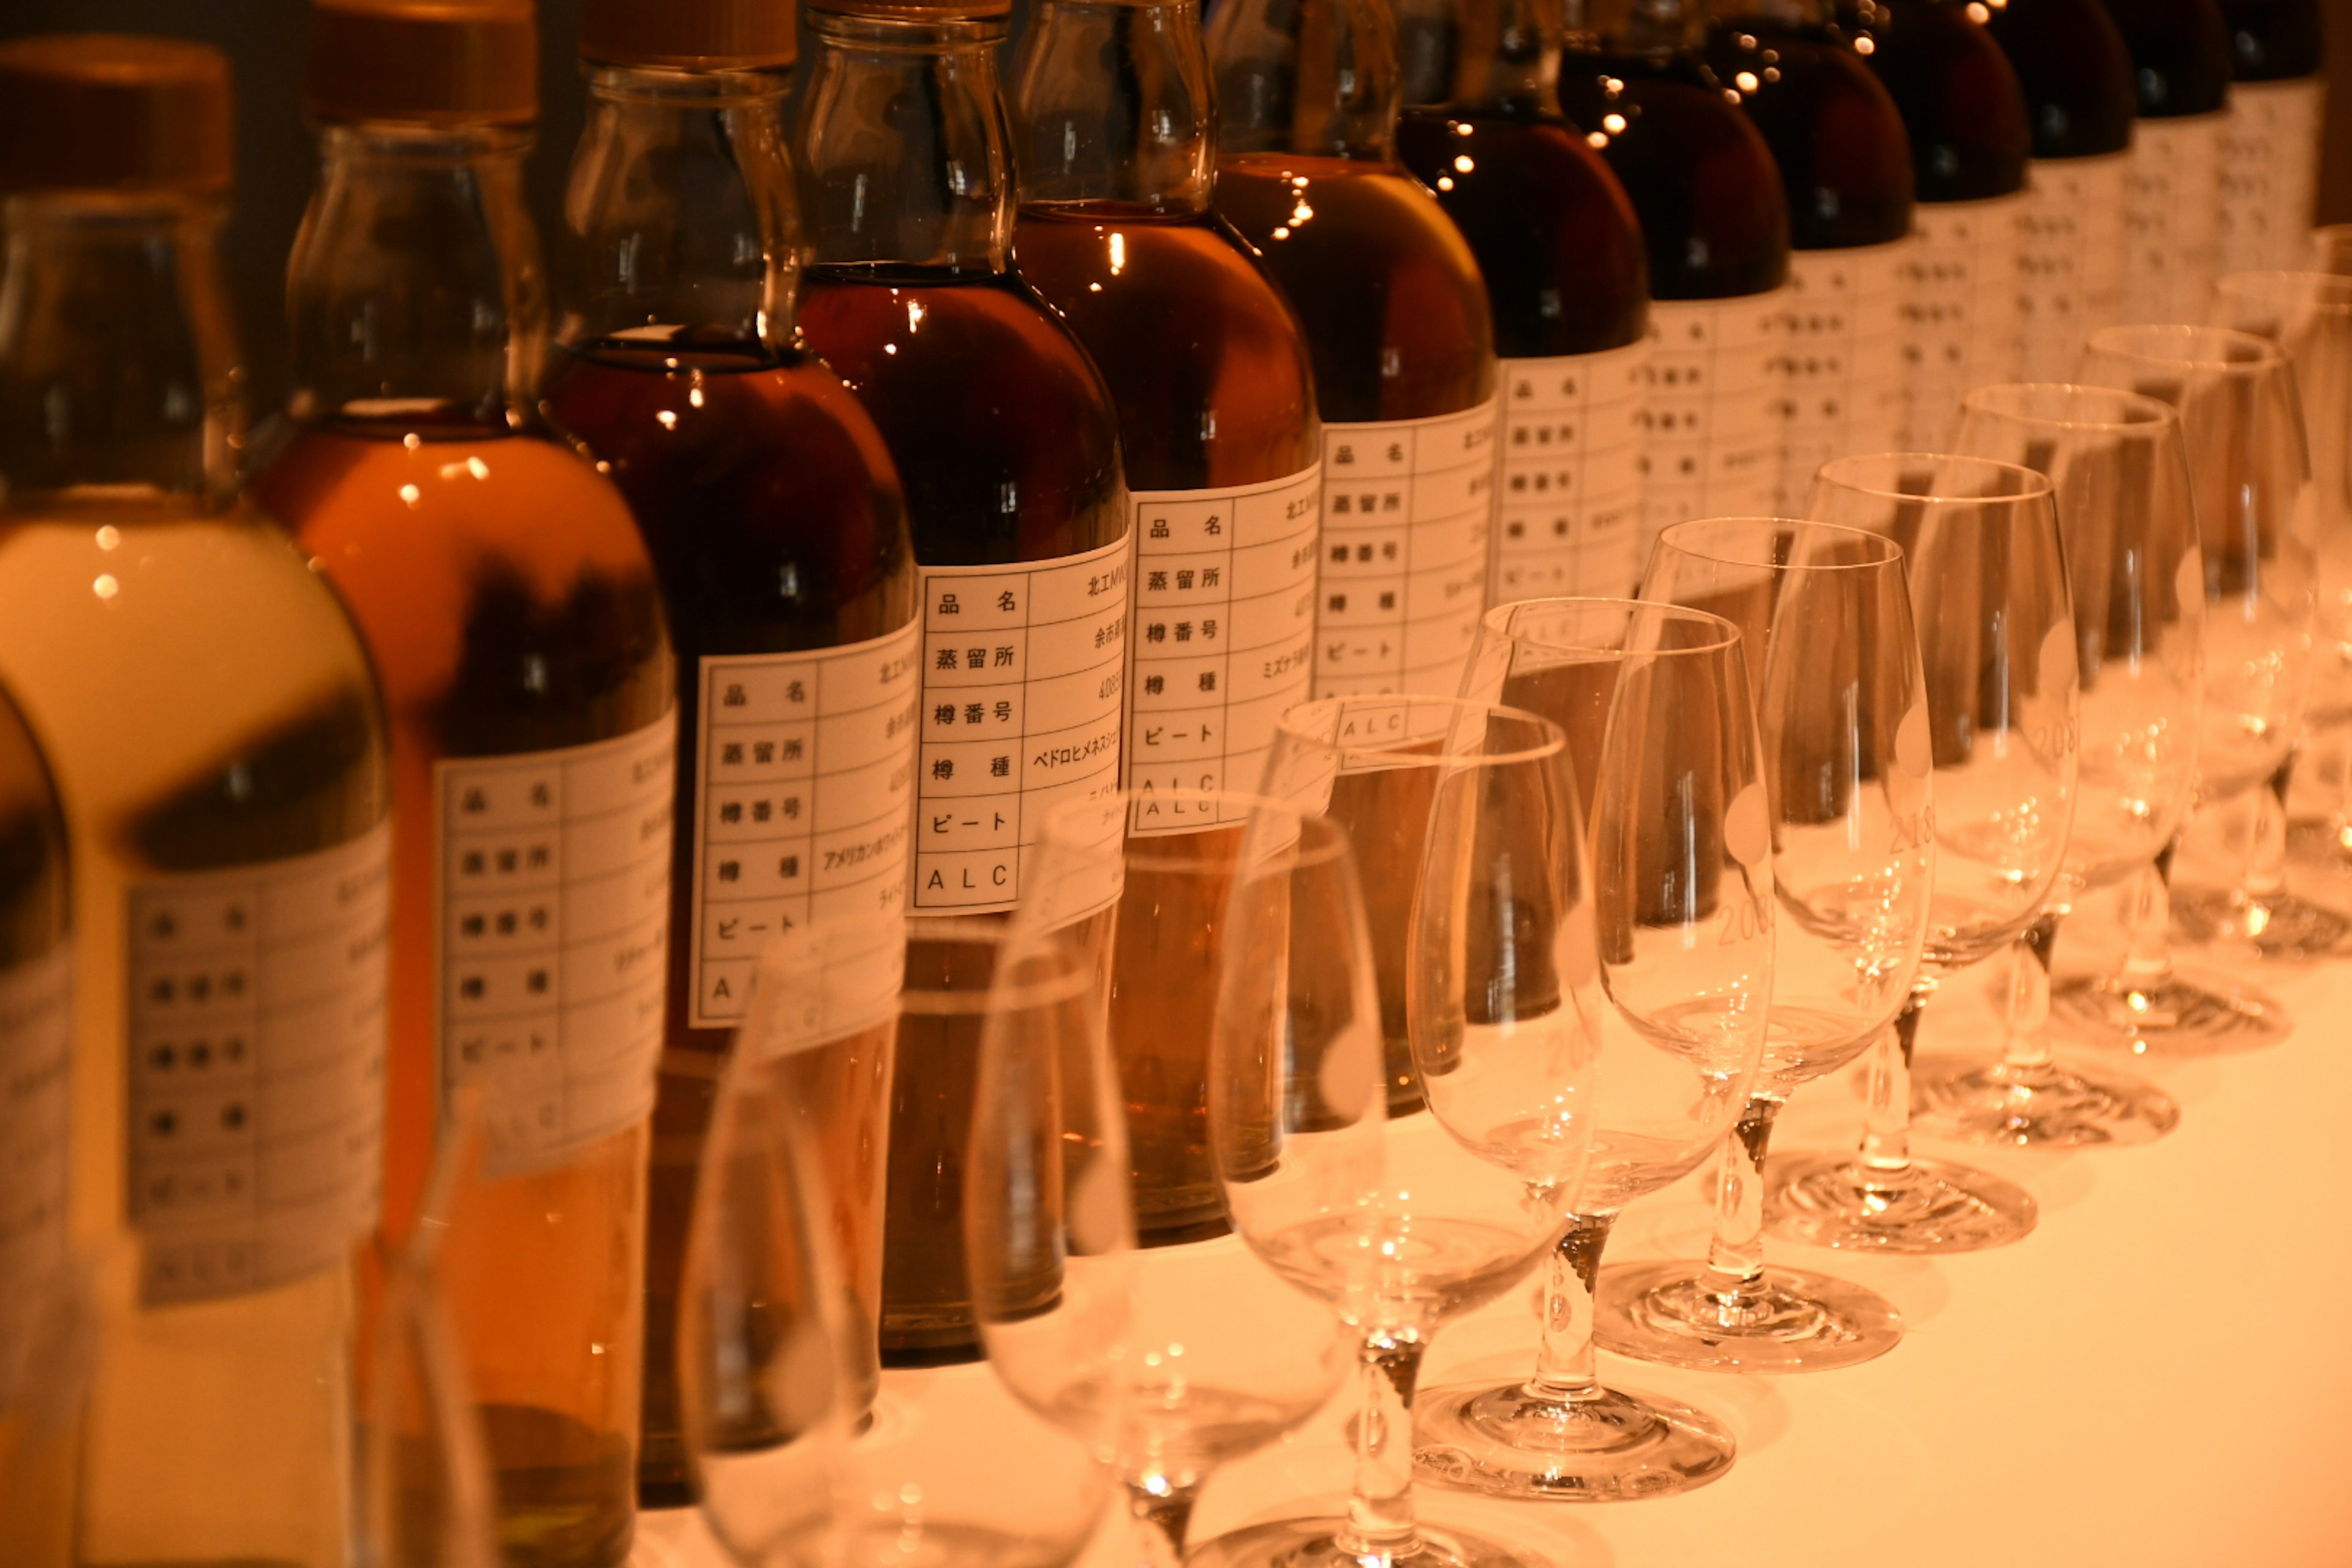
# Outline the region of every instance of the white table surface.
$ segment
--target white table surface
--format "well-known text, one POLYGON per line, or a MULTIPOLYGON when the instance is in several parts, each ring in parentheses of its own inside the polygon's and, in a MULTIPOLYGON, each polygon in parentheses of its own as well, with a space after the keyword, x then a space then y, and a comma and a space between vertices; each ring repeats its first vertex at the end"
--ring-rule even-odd
MULTIPOLYGON (((1773 1241, 1774 1257, 1864 1282, 1895 1302, 1907 1325, 1904 1342, 1880 1361, 1836 1372, 1775 1377, 1679 1373, 1603 1355, 1605 1378, 1687 1399, 1726 1420, 1740 1444, 1737 1466, 1717 1483, 1679 1497, 1618 1504, 1506 1504, 1423 1488, 1424 1517, 1460 1520, 1521 1544, 1534 1561, 1586 1567, 2022 1568, 2116 1564, 2139 1568, 2352 1568, 2352 963, 2261 973, 2299 1023, 2285 1043, 2253 1053, 2160 1063, 2095 1052, 2084 1059, 2146 1072, 2180 1100, 2180 1128, 2150 1147, 2056 1153, 1969 1149, 1965 1156, 2028 1187, 2042 1207, 2039 1230, 2018 1247, 1940 1259, 1858 1257, 1773 1241)), ((1252 1520, 1338 1506, 1349 1474, 1341 1426, 1354 1397, 1350 1387, 1298 1433, 1215 1477, 1195 1521, 1195 1540, 1252 1520)), ((1535 1331, 1528 1291, 1517 1290, 1439 1334, 1423 1383, 1525 1371, 1535 1331)), ((1631 1206, 1610 1249, 1611 1259, 1696 1255, 1707 1219, 1694 1180, 1631 1206)), ((1844 1147, 1859 1130, 1859 1106, 1847 1074, 1807 1088, 1783 1117, 1776 1148, 1844 1147)), ((1969 974, 1939 995, 1926 1019, 1921 1053, 1997 1048, 1985 980, 1969 974)), ((989 1406, 997 1396, 984 1366, 887 1377, 893 1395, 932 1406, 989 1406)), ((639 1563, 715 1568, 721 1559, 688 1515, 644 1520, 639 1563)), ((2093 910, 2074 921, 2060 943, 2061 970, 2103 946, 2093 910)), ((1116 1520, 1098 1533, 1084 1568, 1115 1568, 1133 1561, 1116 1520)))

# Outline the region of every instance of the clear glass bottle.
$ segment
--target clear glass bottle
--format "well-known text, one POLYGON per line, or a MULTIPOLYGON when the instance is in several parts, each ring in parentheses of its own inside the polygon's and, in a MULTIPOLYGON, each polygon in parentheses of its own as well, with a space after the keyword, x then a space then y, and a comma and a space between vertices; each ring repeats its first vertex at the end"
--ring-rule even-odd
POLYGON ((649 1115, 662 1037, 671 847, 674 672, 651 561, 626 505, 613 485, 537 422, 531 403, 544 341, 544 289, 520 179, 537 97, 532 15, 505 0, 320 0, 311 7, 305 99, 321 136, 322 170, 289 265, 295 393, 290 425, 255 487, 355 612, 385 691, 395 786, 386 1218, 395 1237, 410 1225, 449 1091, 484 1086, 485 1178, 454 1216, 446 1251, 450 1305, 497 1477, 503 1547, 513 1568, 610 1568, 627 1554, 634 1513, 649 1115))
POLYGON ((2026 381, 2073 381, 2088 334, 2120 320, 2126 246, 2125 206, 2137 99, 2131 55, 2099 0, 2008 0, 1985 24, 2018 74, 2032 136, 2026 205, 2020 217, 2017 375, 2026 381))
MULTIPOLYGON (((803 95, 797 140, 807 258, 799 310, 803 332, 871 413, 902 475, 921 589, 922 646, 911 913, 926 916, 1005 911, 1019 896, 1024 861, 1054 803, 1113 788, 1119 775, 1132 546, 1114 398, 1070 329, 1011 268, 1013 163, 995 58, 1006 1, 826 0, 807 14, 820 50, 803 95)), ((961 1184, 977 1060, 929 1020, 908 1019, 897 1041, 886 1205, 880 1346, 886 1365, 971 1359, 979 1353, 961 1261, 961 1184)))
POLYGON ((1495 604, 1556 594, 1630 594, 1643 560, 1642 498, 1643 394, 1648 357, 1648 261, 1633 205, 1601 154, 1562 113, 1558 89, 1564 24, 1561 0, 1467 0, 1450 46, 1407 51, 1406 58, 1452 59, 1450 74, 1407 81, 1397 144, 1401 161, 1433 189, 1475 253, 1489 295, 1503 395, 1497 510, 1488 595, 1495 604))
POLYGON ((2320 137, 2326 87, 2323 75, 2322 9, 2317 0, 2223 0, 2232 63, 2229 124, 2222 140, 2219 275, 2262 269, 2300 269, 2309 265, 2307 232, 2315 221, 2320 137))
POLYGON ((1976 387, 2017 380, 2017 322, 2021 243, 2032 139, 2023 90, 2005 54, 1988 30, 1991 9, 1969 10, 1967 0, 1864 0, 1844 12, 1857 34, 1874 41, 1866 60, 1902 113, 1911 149, 1916 202, 1902 350, 1906 384, 1906 425, 1899 444, 1906 450, 1941 451, 1956 433, 1962 396, 1976 387))
POLYGON ((2218 0, 2102 0, 2132 56, 2137 113, 2126 197, 2126 249, 2121 324, 2196 323, 2208 320, 2220 257, 2223 143, 2231 126, 2231 52, 2229 27, 2218 0))
MULTIPOLYGON (((559 270, 561 313, 541 403, 551 422, 583 444, 628 499, 654 558, 677 664, 678 748, 667 1006, 651 1163, 639 1500, 648 1507, 690 1502, 675 1375, 676 1303, 698 1168, 724 1052, 744 1013, 757 955, 782 931, 812 921, 898 908, 906 898, 919 674, 916 568, 898 475, 875 424, 845 385, 800 341, 794 311, 799 264, 782 100, 797 38, 792 9, 763 0, 656 7, 606 0, 582 8, 579 44, 589 81, 589 118, 573 161, 559 270)), ((868 1330, 878 1311, 880 1216, 870 1157, 886 1136, 889 1035, 867 1030, 792 1058, 802 1101, 832 1165, 841 1256, 868 1330)))
POLYGON ((1780 468, 1779 346, 1784 327, 1790 220, 1771 149, 1696 52, 1705 24, 1695 0, 1643 0, 1607 26, 1591 0, 1570 0, 1559 90, 1562 110, 1608 163, 1633 205, 1648 255, 1650 352, 1644 373, 1642 532, 1637 560, 1664 527, 1696 517, 1768 514, 1773 509, 1780 468))
POLYGON ((1718 79, 1739 99, 1773 151, 1789 207, 1791 291, 1781 353, 1785 424, 1777 511, 1801 516, 1819 464, 1842 455, 1895 449, 1904 432, 1907 401, 1903 355, 1914 213, 1912 155, 1900 111, 1864 59, 1868 36, 1850 37, 1833 19, 1825 0, 1711 0, 1706 55, 1718 79))
MULTIPOLYGON (((1208 68, 1196 0, 1040 0, 1020 42, 1011 98, 1022 186, 1014 247, 1021 275, 1064 317, 1102 372, 1117 407, 1136 551, 1135 624, 1129 637, 1123 779, 1133 789, 1255 790, 1282 711, 1309 695, 1323 463, 1310 353, 1297 320, 1251 250, 1209 206, 1216 151, 1208 68)), ((1215 943, 1223 911, 1184 865, 1214 839, 1177 833, 1129 876, 1160 880, 1157 922, 1124 921, 1111 957, 1111 1004, 1129 1116, 1138 1227, 1147 1245, 1199 1238, 1226 1228, 1207 1144, 1206 1068, 1213 995, 1174 1015, 1129 1016, 1139 990, 1123 980, 1162 963, 1167 944, 1215 943)))
POLYGON ((0 44, 0 190, 7 197, 0 331, 0 674, 49 755, 70 827, 76 937, 68 1210, 73 1247, 94 1263, 95 1361, 84 1420, 70 1560, 79 1563, 337 1565, 345 1563, 357 1250, 377 1216, 383 1099, 387 756, 382 711, 359 635, 331 590, 278 528, 236 499, 240 379, 215 245, 231 175, 228 62, 211 48, 164 40, 84 35, 0 44))

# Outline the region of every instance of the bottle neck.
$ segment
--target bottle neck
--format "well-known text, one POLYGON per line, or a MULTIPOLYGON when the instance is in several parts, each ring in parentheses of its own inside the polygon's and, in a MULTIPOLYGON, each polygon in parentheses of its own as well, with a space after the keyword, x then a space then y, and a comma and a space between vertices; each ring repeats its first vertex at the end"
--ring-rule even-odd
POLYGON ((1198 213, 1209 205, 1213 179, 1215 118, 1197 0, 1040 0, 1024 32, 1016 63, 1013 96, 1023 203, 1107 202, 1171 213, 1198 213))
POLYGON ((1407 48, 1407 60, 1420 65, 1408 70, 1404 98, 1407 104, 1444 103, 1461 109, 1529 114, 1559 112, 1558 89, 1564 32, 1563 0, 1459 0, 1448 8, 1447 22, 1454 36, 1450 47, 1407 48), (1442 59, 1450 60, 1450 68, 1441 80, 1433 68, 1442 59))
POLYGON ((234 496, 244 435, 242 375, 214 246, 223 212, 213 200, 184 196, 113 196, 76 193, 16 196, 5 205, 5 256, 0 264, 0 502, 21 509, 41 498, 84 487, 130 487, 211 507, 234 496))
POLYGON ((806 227, 808 260, 821 264, 890 263, 965 271, 1005 271, 1013 216, 1011 143, 994 55, 1004 30, 1001 20, 908 21, 810 12, 809 20, 820 46, 799 122, 801 209, 806 227))
POLYGON ((1218 145, 1222 153, 1286 153, 1384 163, 1390 161, 1402 87, 1394 26, 1383 0, 1223 0, 1210 26, 1208 41, 1220 114, 1218 145))
POLYGON ((1696 47, 1703 38, 1706 14, 1697 0, 1563 0, 1565 50, 1575 53, 1613 52, 1647 55, 1675 52, 1696 47))
POLYGON ((557 335, 567 343, 677 328, 700 336, 783 347, 793 339, 793 302, 798 268, 791 162, 783 142, 782 79, 766 73, 599 68, 590 73, 587 120, 571 167, 559 263, 562 310, 557 335))
POLYGON ((512 129, 336 125, 322 132, 323 170, 294 246, 289 289, 295 416, 303 419, 374 413, 373 405, 429 405, 489 423, 520 418, 535 388, 546 329, 545 287, 534 233, 522 196, 521 168, 529 136, 512 129))

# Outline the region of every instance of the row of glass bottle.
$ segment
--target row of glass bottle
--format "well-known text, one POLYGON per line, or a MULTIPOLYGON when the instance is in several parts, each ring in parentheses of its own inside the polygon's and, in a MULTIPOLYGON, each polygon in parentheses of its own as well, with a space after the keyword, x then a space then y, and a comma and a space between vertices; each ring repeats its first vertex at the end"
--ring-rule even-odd
MULTIPOLYGON (((17 384, 149 373, 190 393, 87 445, 10 431, 1 668, 50 751, 76 837, 78 1072, 33 1072, 32 1124, 79 1119, 70 1197, 83 1241, 137 1228, 92 1287, 108 1324, 79 1502, 85 1556, 330 1558, 331 1488, 252 1497, 236 1476, 332 1471, 341 1257, 383 1205, 395 1235, 414 1210, 442 1091, 486 1072, 500 1171, 478 1255, 451 1259, 459 1317, 527 1560, 610 1562, 625 1544, 640 1311, 665 1312, 699 1110, 755 952, 781 923, 900 896, 911 794, 917 908, 1001 909, 1016 890, 1022 826, 1066 794, 1133 782, 1245 779, 1276 713, 1307 690, 1443 686, 1487 594, 1488 319, 1530 444, 1593 425, 1591 393, 1543 388, 1522 360, 1604 388, 1638 386, 1643 258, 1632 230, 1526 192, 1591 158, 1547 115, 1558 28, 1537 6, 1494 8, 1489 58, 1455 47, 1456 110, 1408 115, 1401 140, 1486 262, 1486 292, 1444 217, 1384 158, 1397 91, 1376 79, 1299 152, 1301 114, 1227 117, 1230 155, 1216 199, 1286 284, 1297 318, 1211 222, 1206 65, 1182 11, 1046 5, 1024 48, 1017 157, 1003 146, 991 59, 1001 25, 956 11, 919 22, 827 13, 802 139, 814 256, 800 321, 859 399, 793 349, 780 83, 760 75, 604 68, 575 176, 580 272, 546 386, 514 128, 329 125, 327 174, 294 267, 299 434, 257 463, 258 491, 361 623, 388 720, 341 617, 257 520, 217 514, 241 441, 202 205, 19 202, 11 221, 25 318, 58 328, 12 339, 17 384), (184 1376, 193 1363, 243 1391, 224 1442, 188 1444, 184 1376), (1105 45, 1168 68, 1165 103, 1118 99, 1085 69, 1105 45), (652 1054, 666 1047, 652 1196, 653 1289, 639 1300, 652 1054), (1012 163, 1024 170, 1021 276, 1059 305, 1085 352, 1007 271, 1012 163), (526 428, 534 390, 629 499, 526 428), (1550 253, 1515 267, 1496 236, 1558 215, 1550 253), (452 300, 409 298, 385 277, 466 280, 452 300), (630 196, 648 166, 667 167, 666 201, 630 196), (877 89, 931 118, 875 115, 877 89), (389 922, 391 1046, 379 1045, 389 922)), ((16 1060, 62 1063, 64 952, 56 818, 31 808, 24 895, 16 1060)), ((1600 93, 1599 127, 1704 99, 1687 14, 1655 6, 1572 89, 1600 93)), ((1298 57, 1251 58, 1237 3, 1218 53, 1227 104, 1294 103, 1298 57)), ((1783 65, 1867 83, 1836 40, 1774 38, 1759 18, 1708 42, 1783 65)), ((1643 216, 1688 184, 1622 126, 1595 131, 1643 216)), ((1763 212, 1747 277, 1764 278, 1784 216, 1763 212)), ((1652 283, 1675 234, 1650 225, 1652 283)))

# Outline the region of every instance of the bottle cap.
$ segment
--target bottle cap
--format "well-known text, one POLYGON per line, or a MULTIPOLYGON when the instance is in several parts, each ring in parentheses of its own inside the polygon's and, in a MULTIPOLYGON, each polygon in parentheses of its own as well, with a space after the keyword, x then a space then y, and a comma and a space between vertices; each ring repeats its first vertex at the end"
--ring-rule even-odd
POLYGON ((35 36, 0 44, 0 193, 72 190, 223 192, 233 183, 232 96, 228 60, 213 47, 180 40, 127 35, 81 34, 35 36))
POLYGON ((811 8, 835 15, 914 22, 943 22, 987 19, 1007 16, 1011 9, 1011 0, 808 0, 811 8))
POLYGON ((306 48, 304 95, 306 111, 315 119, 336 121, 375 121, 425 125, 530 122, 538 111, 537 26, 530 0, 311 0, 306 48))
POLYGON ((759 69, 792 65, 797 55, 797 29, 794 0, 582 0, 577 28, 578 50, 583 58, 604 65, 669 67, 690 69, 759 69))

